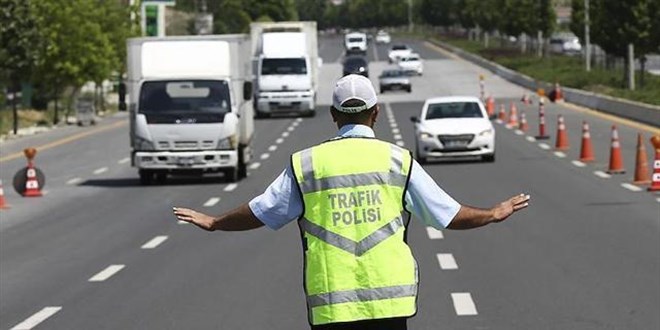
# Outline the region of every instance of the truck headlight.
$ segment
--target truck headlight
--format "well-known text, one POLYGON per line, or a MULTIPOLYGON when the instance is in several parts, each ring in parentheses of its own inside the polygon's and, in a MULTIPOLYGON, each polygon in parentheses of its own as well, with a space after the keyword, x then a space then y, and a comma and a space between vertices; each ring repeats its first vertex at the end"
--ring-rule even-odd
POLYGON ((491 128, 488 129, 483 131, 482 131, 477 135, 481 136, 489 136, 493 134, 494 130, 491 128))
POLYGON ((237 139, 236 135, 231 135, 231 136, 219 140, 217 145, 217 149, 236 149, 237 145, 237 139))
POLYGON ((138 136, 136 136, 135 141, 135 149, 141 151, 150 151, 155 150, 153 142, 151 141, 138 136))

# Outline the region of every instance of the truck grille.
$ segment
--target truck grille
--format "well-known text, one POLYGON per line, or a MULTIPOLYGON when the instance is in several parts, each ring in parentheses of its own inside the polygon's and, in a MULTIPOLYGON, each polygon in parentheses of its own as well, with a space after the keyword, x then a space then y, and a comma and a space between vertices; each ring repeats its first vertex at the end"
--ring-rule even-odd
POLYGON ((198 144, 197 141, 174 141, 174 148, 177 149, 193 149, 197 148, 198 144))

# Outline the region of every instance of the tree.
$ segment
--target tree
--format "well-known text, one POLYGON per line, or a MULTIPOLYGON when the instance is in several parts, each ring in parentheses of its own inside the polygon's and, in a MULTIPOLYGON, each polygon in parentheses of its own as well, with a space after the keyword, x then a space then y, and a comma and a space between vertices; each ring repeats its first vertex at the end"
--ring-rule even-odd
POLYGON ((425 23, 435 26, 443 26, 445 27, 450 26, 456 22, 454 2, 453 0, 422 0, 420 4, 420 16, 425 23))
POLYGON ((12 102, 13 116, 13 130, 16 135, 18 128, 17 99, 17 92, 20 88, 20 82, 29 80, 33 67, 38 55, 33 46, 37 43, 39 37, 37 23, 37 18, 34 14, 33 8, 31 2, 22 0, 0 0, 0 80, 8 82, 13 94, 12 102))

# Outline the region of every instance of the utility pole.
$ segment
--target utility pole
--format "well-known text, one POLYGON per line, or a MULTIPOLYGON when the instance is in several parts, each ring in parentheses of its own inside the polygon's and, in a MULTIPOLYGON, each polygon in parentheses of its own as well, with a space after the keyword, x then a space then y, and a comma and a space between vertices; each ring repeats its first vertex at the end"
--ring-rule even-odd
POLYGON ((585 26, 585 68, 587 72, 591 72, 591 55, 590 34, 590 30, 589 7, 589 0, 584 0, 584 10, 585 16, 584 20, 585 26))

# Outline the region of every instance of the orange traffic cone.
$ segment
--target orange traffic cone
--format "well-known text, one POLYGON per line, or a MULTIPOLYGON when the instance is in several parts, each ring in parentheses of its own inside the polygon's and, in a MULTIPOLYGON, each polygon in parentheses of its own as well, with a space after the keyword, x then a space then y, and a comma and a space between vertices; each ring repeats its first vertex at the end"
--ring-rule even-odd
POLYGON ((590 162, 595 160, 595 159, 589 128, 589 124, 585 121, 583 121, 582 137, 580 157, 580 162, 590 162))
POLYGON ((564 123, 564 119, 562 115, 558 115, 557 136, 555 147, 555 149, 560 150, 568 150, 569 148, 569 143, 568 134, 564 123))
POLYGON ((542 97, 539 101, 539 133, 536 137, 536 139, 542 139, 540 140, 548 139, 549 137, 545 132, 545 119, 544 102, 542 97))
POLYGON ((510 106, 509 119, 507 125, 510 127, 514 127, 518 126, 518 120, 517 109, 516 105, 512 102, 511 101, 510 106))
POLYGON ((495 104, 494 99, 491 94, 491 96, 488 97, 486 105, 487 113, 489 118, 494 118, 495 116, 495 104))
POLYGON ((9 208, 9 206, 6 202, 4 195, 4 191, 2 183, 2 180, 0 180, 0 209, 5 209, 9 208))
POLYGON ((621 151, 620 143, 617 129, 615 124, 612 127, 612 137, 610 158, 609 167, 607 173, 614 174, 621 174, 625 173, 621 151))
POLYGON ((528 93, 523 93, 523 97, 522 95, 521 101, 523 104, 530 105, 532 102, 528 95, 526 94, 528 93))
POLYGON ((647 189, 650 191, 660 191, 660 135, 656 135, 651 138, 651 141, 655 149, 655 157, 653 165, 654 171, 652 177, 652 181, 651 186, 647 189))
POLYGON ((521 118, 519 126, 519 130, 526 132, 528 129, 528 125, 525 111, 521 111, 521 118))
POLYGON ((640 132, 638 135, 637 147, 636 164, 634 176, 633 183, 639 185, 643 185, 647 184, 651 182, 649 174, 648 166, 647 161, 647 155, 644 143, 642 134, 640 132))
POLYGON ((498 120, 502 121, 503 122, 505 121, 506 117, 505 105, 503 104, 501 104, 500 109, 498 115, 498 120))
POLYGON ((554 87, 554 89, 552 93, 553 95, 553 102, 559 102, 563 101, 563 94, 560 86, 558 82, 555 82, 554 87))

